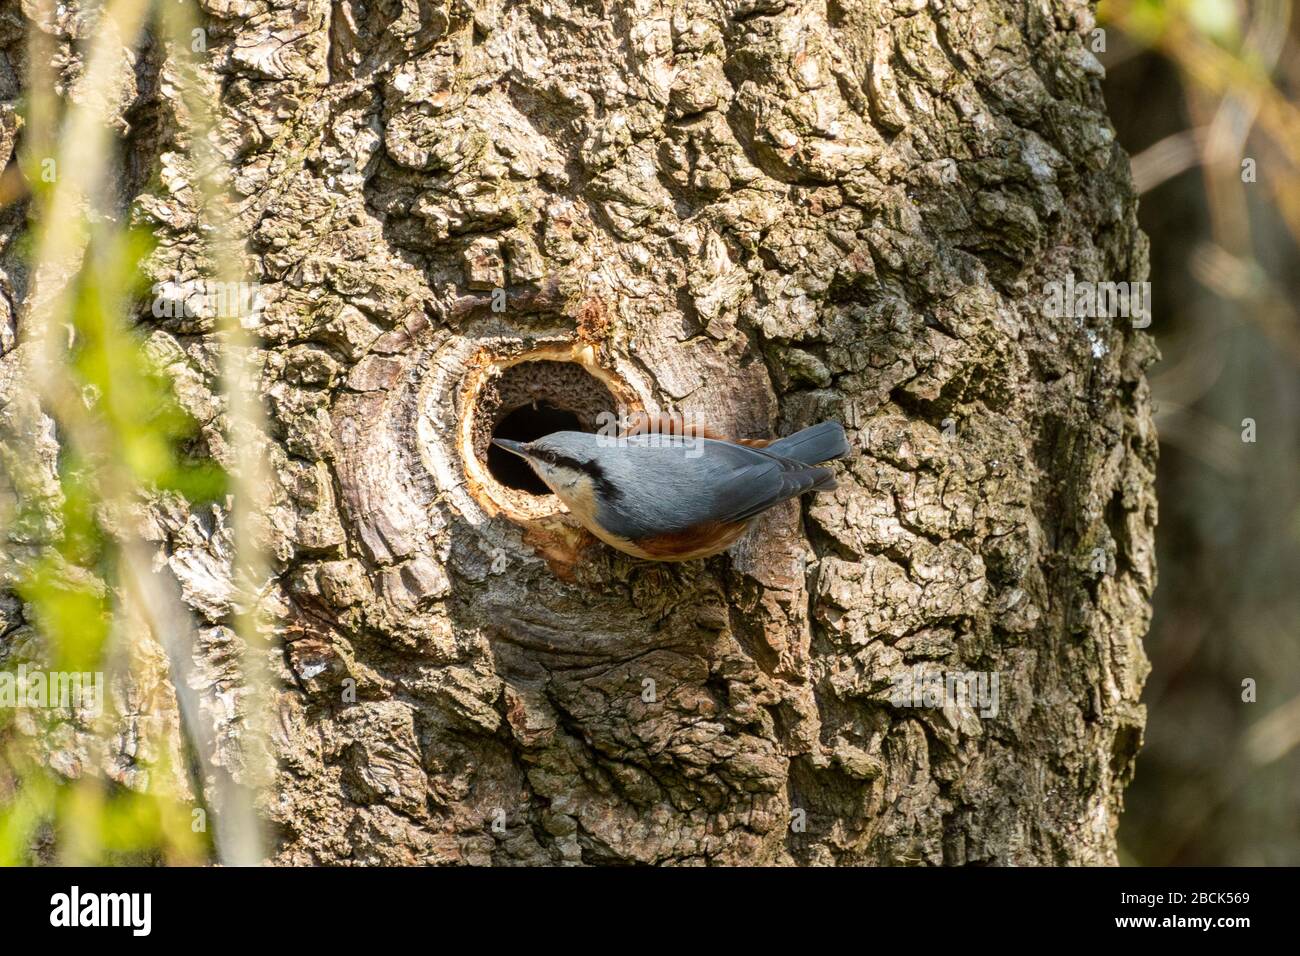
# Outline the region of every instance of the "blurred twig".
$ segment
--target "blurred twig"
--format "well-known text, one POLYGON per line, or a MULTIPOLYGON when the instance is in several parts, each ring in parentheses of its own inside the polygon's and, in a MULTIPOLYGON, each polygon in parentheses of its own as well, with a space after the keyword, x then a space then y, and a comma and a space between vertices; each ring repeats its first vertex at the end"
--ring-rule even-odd
MULTIPOLYGON (((28 346, 29 377, 43 404, 58 424, 62 446, 95 467, 94 488, 110 511, 134 501, 140 489, 111 432, 86 411, 85 396, 72 377, 69 350, 76 340, 63 317, 72 313, 75 278, 85 266, 87 249, 95 228, 108 228, 113 218, 105 196, 108 191, 107 161, 114 153, 112 125, 126 96, 131 73, 128 51, 138 42, 149 5, 147 0, 106 0, 87 51, 85 72, 70 92, 58 134, 54 134, 55 107, 38 77, 31 80, 38 88, 29 125, 32 143, 49 145, 57 174, 50 188, 38 197, 31 285, 19 323, 28 346)), ((254 864, 264 858, 251 789, 217 765, 214 730, 203 714, 187 676, 192 670, 196 641, 193 620, 172 589, 161 584, 142 541, 127 534, 120 542, 119 585, 166 651, 183 723, 216 814, 216 845, 223 863, 254 864)), ((48 53, 49 39, 33 37, 32 49, 48 53)), ((237 378, 227 387, 242 388, 246 384, 237 378)))
POLYGON ((1143 194, 1179 174, 1200 164, 1204 147, 1204 130, 1186 130, 1164 138, 1131 159, 1131 168, 1136 192, 1143 194))

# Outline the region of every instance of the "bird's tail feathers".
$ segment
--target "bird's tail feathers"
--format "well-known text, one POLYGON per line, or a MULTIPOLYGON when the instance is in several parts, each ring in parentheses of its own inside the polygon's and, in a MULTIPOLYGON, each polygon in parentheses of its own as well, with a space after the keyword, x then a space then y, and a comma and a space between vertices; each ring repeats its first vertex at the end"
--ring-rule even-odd
POLYGON ((836 421, 827 421, 802 430, 792 435, 774 442, 766 447, 764 451, 809 465, 813 465, 847 455, 849 448, 843 427, 836 421))
POLYGON ((837 480, 833 472, 828 469, 824 469, 826 472, 826 476, 817 480, 809 491, 834 491, 838 486, 837 480))

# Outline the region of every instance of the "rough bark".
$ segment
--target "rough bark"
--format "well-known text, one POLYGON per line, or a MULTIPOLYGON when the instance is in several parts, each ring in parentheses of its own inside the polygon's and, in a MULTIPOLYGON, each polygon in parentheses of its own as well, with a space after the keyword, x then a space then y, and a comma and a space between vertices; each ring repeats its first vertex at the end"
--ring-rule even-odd
MULTIPOLYGON (((1143 728, 1144 634, 1153 584, 1154 443, 1142 370, 1155 357, 1150 337, 1115 321, 1044 317, 1042 286, 1053 279, 1144 280, 1147 260, 1127 165, 1105 115, 1084 2, 771 0, 244 2, 205 1, 212 97, 263 296, 264 388, 274 439, 268 529, 280 608, 279 781, 266 810, 275 824, 275 860, 286 863, 1113 863, 1114 829, 1143 728), (674 566, 638 562, 586 541, 541 503, 528 515, 482 488, 481 436, 461 433, 482 366, 542 346, 607 375, 612 398, 680 412, 738 437, 772 437, 830 417, 846 423, 854 450, 835 492, 777 509, 726 556, 674 566), (999 714, 983 720, 969 707, 901 708, 890 703, 892 678, 916 666, 999 674, 999 714)), ((136 100, 126 109, 124 191, 162 240, 158 277, 192 276, 200 262, 179 106, 165 49, 155 38, 136 60, 136 100)), ((158 543, 204 626, 212 694, 230 685, 228 543, 220 510, 190 515, 174 502, 155 522, 158 543)), ((146 317, 152 340, 217 459, 237 467, 222 437, 211 322, 146 317)), ((2 36, 16 68, 22 47, 12 11, 2 36)))

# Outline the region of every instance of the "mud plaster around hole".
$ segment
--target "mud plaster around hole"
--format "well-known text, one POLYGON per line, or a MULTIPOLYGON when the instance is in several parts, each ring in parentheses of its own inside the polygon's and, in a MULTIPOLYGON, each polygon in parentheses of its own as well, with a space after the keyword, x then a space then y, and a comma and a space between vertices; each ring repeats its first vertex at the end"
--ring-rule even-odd
POLYGON ((503 472, 501 460, 491 455, 491 440, 505 424, 516 433, 499 435, 524 440, 540 437, 554 426, 594 432, 612 415, 620 418, 643 409, 642 402, 630 386, 614 372, 597 364, 592 349, 577 346, 544 348, 508 357, 485 355, 472 366, 465 379, 463 412, 458 443, 469 491, 488 514, 499 514, 522 525, 565 513, 552 493, 533 493, 523 487, 517 472, 503 472), (499 480, 509 475, 510 484, 499 480))

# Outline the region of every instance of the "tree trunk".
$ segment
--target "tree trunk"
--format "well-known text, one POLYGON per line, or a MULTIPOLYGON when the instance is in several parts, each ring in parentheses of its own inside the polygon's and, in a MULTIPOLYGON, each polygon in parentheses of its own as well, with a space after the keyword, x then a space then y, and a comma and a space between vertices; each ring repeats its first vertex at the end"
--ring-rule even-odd
MULTIPOLYGON (((1148 265, 1127 164, 1105 116, 1086 3, 991 0, 636 0, 630 3, 306 0, 292 5, 204 0, 213 95, 263 298, 264 389, 274 440, 267 525, 283 614, 274 859, 282 863, 1113 864, 1116 822, 1142 733, 1143 637, 1153 585, 1154 441, 1143 369, 1156 355, 1150 338, 1124 320, 1049 317, 1043 305, 1049 281, 1144 281, 1148 265), (488 450, 491 435, 599 425, 603 411, 669 410, 737 437, 774 437, 827 418, 845 423, 853 450, 833 491, 774 509, 729 554, 671 566, 635 561, 594 542, 488 450), (921 674, 974 675, 996 699, 899 699, 899 689, 921 674)), ((139 58, 127 153, 137 207, 163 240, 157 278, 194 275, 196 240, 166 51, 155 41, 139 58)), ((159 539, 204 629, 213 694, 229 676, 226 542, 219 515, 159 514, 159 539)), ((144 318, 215 457, 227 461, 209 321, 144 318)))

